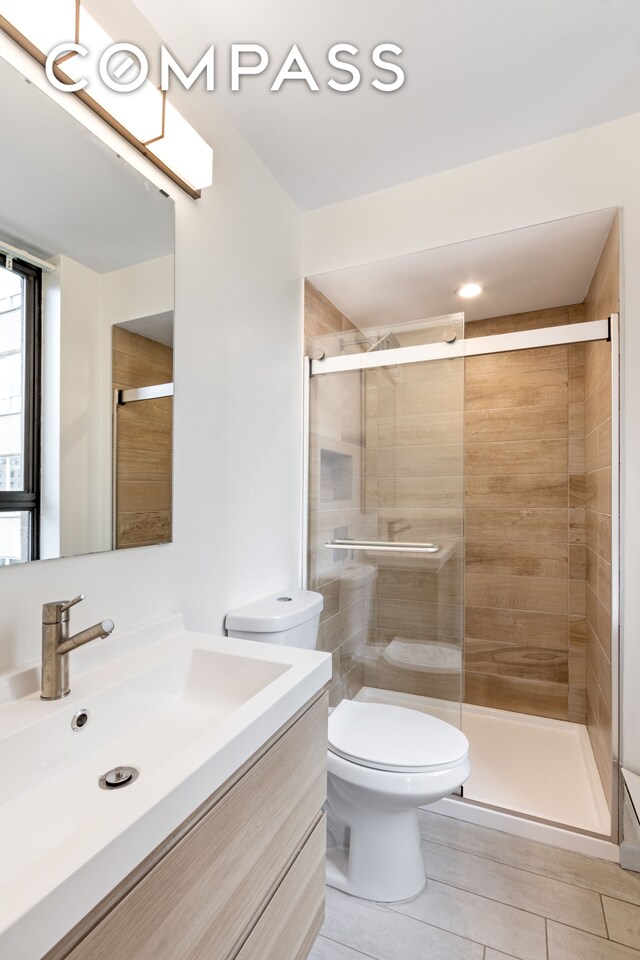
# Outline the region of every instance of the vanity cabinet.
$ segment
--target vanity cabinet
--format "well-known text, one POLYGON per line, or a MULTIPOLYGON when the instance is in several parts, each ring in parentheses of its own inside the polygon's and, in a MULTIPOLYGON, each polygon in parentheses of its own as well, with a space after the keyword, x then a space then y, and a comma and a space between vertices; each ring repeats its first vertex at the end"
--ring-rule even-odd
POLYGON ((324 918, 324 899, 326 828, 322 807, 326 797, 327 699, 326 693, 304 709, 231 779, 225 784, 59 944, 48 953, 45 960, 185 960, 305 960, 324 918))

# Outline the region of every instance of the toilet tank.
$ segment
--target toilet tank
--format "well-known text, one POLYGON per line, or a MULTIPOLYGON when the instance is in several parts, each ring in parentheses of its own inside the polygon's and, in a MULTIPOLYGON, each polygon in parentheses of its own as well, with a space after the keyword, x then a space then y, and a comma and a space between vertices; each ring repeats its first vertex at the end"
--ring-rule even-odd
POLYGON ((299 589, 276 593, 227 613, 225 624, 227 636, 310 649, 315 649, 320 616, 323 605, 323 597, 320 593, 299 589))

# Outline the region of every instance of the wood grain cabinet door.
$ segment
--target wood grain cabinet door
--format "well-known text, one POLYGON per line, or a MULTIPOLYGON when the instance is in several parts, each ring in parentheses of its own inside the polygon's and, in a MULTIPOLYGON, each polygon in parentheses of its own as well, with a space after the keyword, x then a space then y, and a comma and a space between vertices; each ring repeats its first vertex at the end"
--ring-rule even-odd
MULTIPOLYGON (((265 943, 276 944, 279 934, 273 919, 261 927, 255 927, 284 879, 289 877, 289 888, 296 891, 289 913, 297 902, 305 913, 297 919, 304 927, 301 944, 321 906, 320 861, 324 862, 324 831, 318 825, 326 792, 326 759, 327 697, 323 696, 287 731, 94 929, 67 956, 67 960, 230 960, 240 954, 243 960, 258 955, 249 947, 251 931, 265 943), (311 876, 305 877, 305 864, 310 864, 311 876)), ((295 937, 287 954, 265 953, 263 957, 297 958, 295 937)))

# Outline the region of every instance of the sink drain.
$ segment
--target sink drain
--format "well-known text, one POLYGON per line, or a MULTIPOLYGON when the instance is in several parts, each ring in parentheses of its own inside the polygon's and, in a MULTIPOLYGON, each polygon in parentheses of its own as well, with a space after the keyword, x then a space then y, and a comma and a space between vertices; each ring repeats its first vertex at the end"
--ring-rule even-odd
POLYGON ((105 790, 111 790, 120 788, 128 785, 134 782, 139 776, 139 772, 136 768, 129 766, 120 766, 109 771, 99 778, 99 787, 105 790))

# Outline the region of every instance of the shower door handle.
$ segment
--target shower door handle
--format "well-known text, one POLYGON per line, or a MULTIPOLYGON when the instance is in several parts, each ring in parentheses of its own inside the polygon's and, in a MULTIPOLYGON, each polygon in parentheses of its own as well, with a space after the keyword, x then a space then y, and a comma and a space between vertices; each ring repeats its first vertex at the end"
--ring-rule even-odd
POLYGON ((334 539, 325 543, 326 548, 334 550, 352 550, 374 552, 414 553, 421 553, 434 554, 440 551, 440 545, 432 543, 410 543, 362 540, 334 539))

